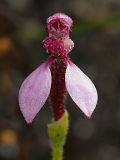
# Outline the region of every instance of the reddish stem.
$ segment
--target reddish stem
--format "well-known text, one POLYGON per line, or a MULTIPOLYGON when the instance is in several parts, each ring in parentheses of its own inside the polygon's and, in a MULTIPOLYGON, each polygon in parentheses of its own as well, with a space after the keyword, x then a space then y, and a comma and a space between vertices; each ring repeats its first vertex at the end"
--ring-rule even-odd
POLYGON ((67 65, 65 61, 65 58, 59 59, 60 58, 55 58, 51 65, 50 69, 51 71, 52 78, 52 82, 50 96, 52 106, 53 110, 54 116, 55 121, 59 120, 62 116, 64 113, 65 95, 66 91, 65 84, 65 73, 67 65))

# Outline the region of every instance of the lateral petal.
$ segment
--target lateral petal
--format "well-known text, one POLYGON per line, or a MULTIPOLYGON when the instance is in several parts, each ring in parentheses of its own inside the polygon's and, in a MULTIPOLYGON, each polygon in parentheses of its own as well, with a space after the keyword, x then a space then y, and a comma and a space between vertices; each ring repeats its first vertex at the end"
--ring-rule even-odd
POLYGON ((90 79, 74 64, 69 60, 68 59, 68 63, 66 71, 65 79, 66 83, 66 87, 68 92, 73 100, 77 105, 84 113, 88 118, 90 118, 92 113, 94 110, 96 106, 98 97, 96 89, 94 85, 90 79))
POLYGON ((22 84, 22 85, 19 92, 19 101, 20 109, 24 117, 27 122, 27 123, 31 123, 34 118, 36 115, 40 110, 44 104, 48 97, 50 92, 51 84, 51 73, 49 67, 50 64, 52 60, 49 59, 49 60, 44 63, 41 65, 26 78, 22 84))

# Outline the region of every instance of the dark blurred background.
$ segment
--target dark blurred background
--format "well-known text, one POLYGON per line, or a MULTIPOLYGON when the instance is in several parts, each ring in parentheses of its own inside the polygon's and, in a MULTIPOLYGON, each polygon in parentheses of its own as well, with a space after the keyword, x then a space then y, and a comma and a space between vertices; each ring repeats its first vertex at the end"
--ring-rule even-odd
POLYGON ((74 21, 72 29, 71 38, 75 44, 73 51, 69 55, 70 59, 86 73, 93 81, 98 91, 99 99, 95 112, 90 120, 86 118, 71 99, 68 95, 67 97, 66 106, 70 115, 70 127, 65 147, 64 160, 120 160, 120 0, 50 0, 0 0, 0 160, 51 160, 51 153, 47 131, 47 124, 51 123, 52 113, 48 100, 47 102, 36 117, 31 125, 27 125, 19 109, 18 100, 18 94, 21 84, 26 77, 36 68, 50 56, 43 50, 42 40, 47 36, 45 30, 46 18, 57 12, 61 12, 70 16, 74 21))

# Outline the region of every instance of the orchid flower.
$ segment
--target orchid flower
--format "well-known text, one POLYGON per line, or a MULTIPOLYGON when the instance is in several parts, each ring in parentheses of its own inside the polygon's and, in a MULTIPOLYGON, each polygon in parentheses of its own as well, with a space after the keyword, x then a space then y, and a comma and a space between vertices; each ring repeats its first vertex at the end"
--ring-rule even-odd
POLYGON ((51 54, 50 58, 29 75, 24 81, 20 89, 19 94, 19 103, 21 111, 27 123, 31 123, 32 121, 45 103, 50 94, 51 102, 53 106, 53 110, 56 121, 61 117, 64 112, 64 97, 66 89, 72 99, 85 115, 90 118, 96 106, 97 100, 97 92, 95 87, 91 80, 72 62, 68 59, 67 54, 73 49, 74 45, 73 41, 69 38, 70 32, 70 28, 72 25, 72 19, 66 15, 61 13, 57 13, 47 19, 47 25, 46 29, 49 36, 42 42, 47 52, 51 54))

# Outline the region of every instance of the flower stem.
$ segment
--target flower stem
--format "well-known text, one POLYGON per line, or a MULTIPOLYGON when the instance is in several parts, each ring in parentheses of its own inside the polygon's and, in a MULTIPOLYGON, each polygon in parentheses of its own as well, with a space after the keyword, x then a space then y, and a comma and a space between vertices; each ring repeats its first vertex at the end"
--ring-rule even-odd
POLYGON ((59 146, 57 150, 54 146, 52 153, 53 151, 53 159, 51 160, 63 160, 63 147, 61 146, 60 148, 59 146))
POLYGON ((68 129, 68 113, 65 109, 65 112, 62 117, 62 119, 61 117, 58 121, 54 121, 54 119, 51 124, 48 125, 48 134, 50 138, 51 145, 52 151, 52 157, 53 159, 51 160, 63 160, 63 148, 65 141, 68 129))

